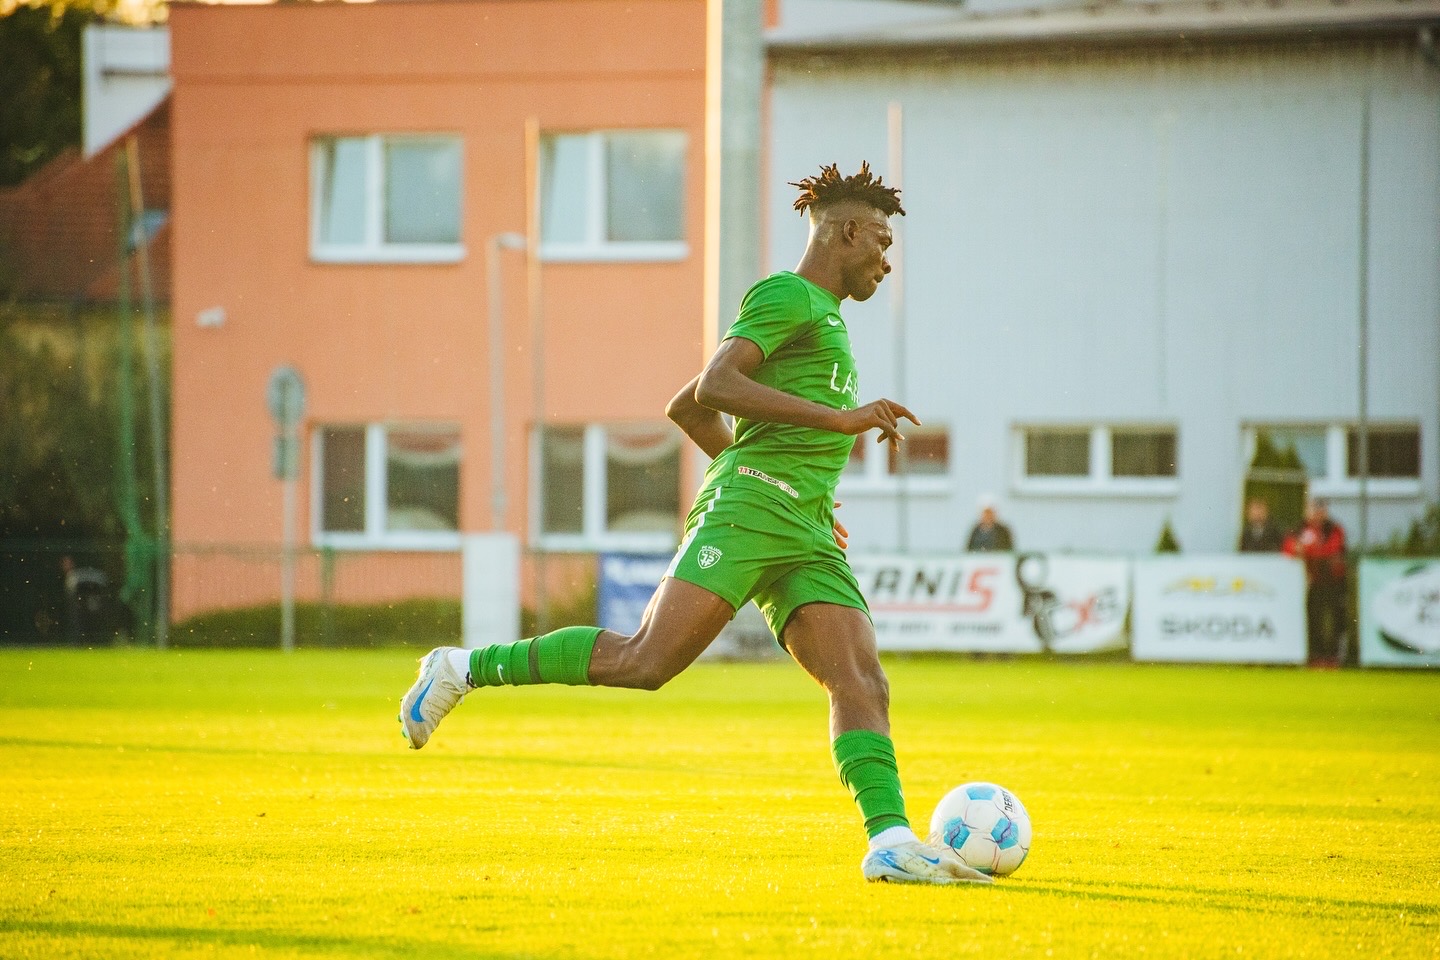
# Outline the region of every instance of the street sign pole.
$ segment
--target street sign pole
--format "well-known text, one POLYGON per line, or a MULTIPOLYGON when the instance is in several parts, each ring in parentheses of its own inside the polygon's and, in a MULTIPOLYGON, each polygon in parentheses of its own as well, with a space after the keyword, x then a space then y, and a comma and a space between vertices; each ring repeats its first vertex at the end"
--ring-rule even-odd
POLYGON ((296 492, 299 458, 298 424, 304 414, 306 401, 304 383, 298 371, 289 366, 280 366, 272 373, 267 392, 268 407, 279 428, 274 450, 274 474, 283 482, 282 513, 281 601, 281 647, 284 652, 293 652, 295 644, 294 602, 295 586, 296 492))

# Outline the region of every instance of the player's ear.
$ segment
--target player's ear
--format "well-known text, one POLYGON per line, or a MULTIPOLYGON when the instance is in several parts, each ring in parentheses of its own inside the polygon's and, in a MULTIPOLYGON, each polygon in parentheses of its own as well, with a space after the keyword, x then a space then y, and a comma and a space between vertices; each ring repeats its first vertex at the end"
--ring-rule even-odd
POLYGON ((860 225, 858 221, 854 219, 847 219, 842 226, 842 234, 847 243, 853 244, 858 236, 860 231, 860 225))

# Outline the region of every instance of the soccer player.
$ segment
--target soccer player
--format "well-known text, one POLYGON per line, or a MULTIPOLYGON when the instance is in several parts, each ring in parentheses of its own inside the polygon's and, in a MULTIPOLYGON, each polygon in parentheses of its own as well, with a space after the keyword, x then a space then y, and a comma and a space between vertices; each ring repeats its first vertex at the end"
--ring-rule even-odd
POLYGON ((897 194, 863 164, 858 174, 844 178, 834 164, 799 182, 795 209, 810 216, 808 245, 795 271, 776 273, 750 288, 726 337, 701 374, 685 385, 667 406, 667 415, 712 459, 676 554, 633 637, 585 626, 568 627, 534 638, 479 649, 437 648, 422 659, 417 680, 401 700, 400 722, 412 749, 423 747, 441 720, 475 687, 547 683, 657 689, 691 665, 744 603, 755 600, 784 648, 829 694, 833 760, 863 817, 870 843, 861 868, 867 880, 923 883, 990 882, 948 849, 919 841, 906 816, 888 718, 888 691, 865 601, 843 553, 848 533, 834 517, 834 490, 857 436, 878 429, 877 442, 903 442, 899 420, 919 421, 907 408, 888 398, 861 404, 848 331, 839 311, 843 299, 869 300, 890 269, 885 253, 893 240, 887 218, 904 213, 897 194), (721 415, 735 417, 733 432, 721 415))

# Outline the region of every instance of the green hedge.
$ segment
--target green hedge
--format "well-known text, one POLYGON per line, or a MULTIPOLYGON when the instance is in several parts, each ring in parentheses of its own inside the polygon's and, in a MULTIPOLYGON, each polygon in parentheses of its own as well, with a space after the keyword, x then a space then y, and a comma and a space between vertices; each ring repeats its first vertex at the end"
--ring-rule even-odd
MULTIPOLYGON (((460 642, 462 620, 460 600, 431 598, 362 605, 327 605, 297 602, 295 610, 296 647, 301 648, 357 648, 412 647, 423 649, 460 642)), ((280 648, 280 612, 278 603, 250 607, 210 611, 171 625, 170 643, 177 648, 280 648)), ((548 625, 551 629, 574 624, 590 624, 596 622, 596 591, 593 583, 574 594, 549 605, 548 625)), ((535 611, 526 608, 521 611, 521 633, 528 637, 536 632, 535 611)))
MULTIPOLYGON (((296 647, 305 648, 343 647, 348 648, 414 647, 427 649, 448 643, 458 643, 461 629, 461 603, 454 599, 412 599, 390 603, 326 606, 314 603, 297 603, 295 610, 296 647)), ((280 611, 278 603, 258 606, 207 612, 172 625, 169 642, 177 648, 199 648, 280 647, 280 611)))

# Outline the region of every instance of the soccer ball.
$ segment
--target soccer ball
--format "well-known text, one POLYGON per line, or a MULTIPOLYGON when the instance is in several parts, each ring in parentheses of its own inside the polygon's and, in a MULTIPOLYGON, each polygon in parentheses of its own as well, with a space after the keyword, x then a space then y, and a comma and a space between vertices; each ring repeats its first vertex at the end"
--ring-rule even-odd
POLYGON ((1003 876, 1013 873, 1025 859, 1031 844, 1031 821, 1019 799, 1010 791, 994 783, 974 782, 956 787, 939 802, 932 816, 930 827, 930 842, 954 850, 966 864, 984 873, 1003 876))

